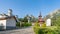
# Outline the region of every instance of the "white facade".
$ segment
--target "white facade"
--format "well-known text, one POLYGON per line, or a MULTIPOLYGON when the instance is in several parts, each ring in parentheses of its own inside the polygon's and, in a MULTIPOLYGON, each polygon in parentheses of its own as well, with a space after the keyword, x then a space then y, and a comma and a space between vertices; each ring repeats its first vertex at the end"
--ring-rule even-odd
POLYGON ((7 19, 6 22, 6 26, 16 27, 16 22, 12 17, 11 19, 7 19))
POLYGON ((47 19, 46 22, 46 26, 51 26, 51 19, 47 19))
POLYGON ((6 20, 0 20, 0 26, 3 26, 3 29, 6 29, 6 20))
POLYGON ((16 21, 12 18, 10 19, 4 20, 0 20, 0 26, 3 26, 3 29, 6 29, 6 27, 16 27, 16 21))
POLYGON ((12 14, 12 10, 10 8, 8 11, 8 15, 6 14, 0 14, 0 24, 1 28, 0 26, 1 29, 3 25, 3 29, 13 28, 16 27, 16 21, 17 21, 16 17, 12 14))

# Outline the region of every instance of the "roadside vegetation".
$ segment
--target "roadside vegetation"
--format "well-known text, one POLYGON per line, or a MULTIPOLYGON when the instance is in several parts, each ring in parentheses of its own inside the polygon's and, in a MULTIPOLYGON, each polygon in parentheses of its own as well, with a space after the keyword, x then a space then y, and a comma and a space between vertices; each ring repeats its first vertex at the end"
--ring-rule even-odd
MULTIPOLYGON (((34 29, 35 34, 60 34, 60 12, 59 14, 60 11, 57 11, 57 13, 54 13, 52 18, 51 19, 51 26, 47 26, 49 27, 45 26, 45 24, 42 25, 42 27, 40 27, 38 21, 33 27, 33 31, 34 29)), ((51 16, 52 15, 47 15, 46 18, 50 18, 51 16)))
POLYGON ((35 33, 36 34, 60 34, 60 27, 58 26, 52 26, 46 27, 44 23, 41 28, 40 26, 37 22, 33 27, 33 29, 35 33))
POLYGON ((29 16, 28 13, 25 17, 21 18, 19 18, 19 22, 17 23, 16 24, 17 27, 27 27, 32 26, 32 23, 36 21, 36 19, 33 15, 29 16), (29 21, 28 23, 28 19, 29 17, 29 21))

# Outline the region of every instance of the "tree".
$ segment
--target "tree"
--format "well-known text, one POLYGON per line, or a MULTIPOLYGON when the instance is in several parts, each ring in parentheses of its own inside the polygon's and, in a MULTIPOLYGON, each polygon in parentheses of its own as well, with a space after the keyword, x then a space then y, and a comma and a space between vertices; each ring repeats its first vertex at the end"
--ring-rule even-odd
POLYGON ((60 26, 60 13, 58 13, 54 15, 52 19, 52 25, 59 26, 60 26))
POLYGON ((54 25, 54 26, 60 26, 60 10, 55 11, 52 13, 52 15, 49 15, 49 14, 46 16, 46 18, 49 18, 52 17, 51 19, 52 25, 54 25), (52 16, 53 16, 53 17, 52 16))
POLYGON ((36 19, 32 14, 30 18, 31 22, 35 22, 36 20, 36 19))
POLYGON ((24 19, 23 18, 19 18, 19 21, 23 22, 24 19))

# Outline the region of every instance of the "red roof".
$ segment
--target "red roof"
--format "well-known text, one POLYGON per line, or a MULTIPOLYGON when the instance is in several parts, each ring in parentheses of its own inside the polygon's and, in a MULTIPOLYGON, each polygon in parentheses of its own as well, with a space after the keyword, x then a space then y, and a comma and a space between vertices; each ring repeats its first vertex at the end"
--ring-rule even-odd
POLYGON ((39 20, 38 18, 38 22, 41 23, 41 24, 45 22, 41 17, 39 20))

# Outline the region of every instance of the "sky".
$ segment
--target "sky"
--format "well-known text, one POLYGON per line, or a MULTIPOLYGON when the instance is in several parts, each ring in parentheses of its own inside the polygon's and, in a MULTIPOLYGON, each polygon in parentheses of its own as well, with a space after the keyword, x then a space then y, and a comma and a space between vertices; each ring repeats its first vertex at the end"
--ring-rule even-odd
POLYGON ((38 16, 40 13, 41 12, 43 17, 47 15, 49 13, 57 9, 60 9, 60 0, 0 0, 0 15, 2 13, 6 13, 7 14, 8 13, 8 9, 12 9, 13 10, 13 14, 16 15, 18 15, 19 18, 22 18, 28 14, 30 15, 34 15, 35 17, 39 17, 38 16))

